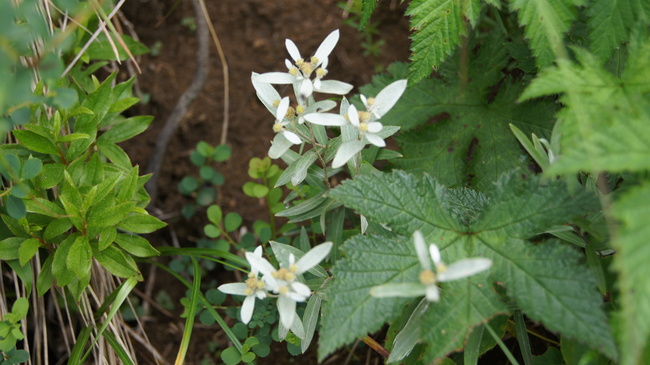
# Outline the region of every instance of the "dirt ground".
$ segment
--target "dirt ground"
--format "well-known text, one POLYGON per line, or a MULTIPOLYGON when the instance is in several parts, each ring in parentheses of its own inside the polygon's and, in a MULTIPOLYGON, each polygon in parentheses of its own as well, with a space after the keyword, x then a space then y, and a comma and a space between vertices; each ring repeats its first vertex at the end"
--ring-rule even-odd
MULTIPOLYGON (((335 29, 340 29, 342 37, 330 58, 329 77, 359 86, 369 83, 376 69, 386 68, 392 61, 404 61, 408 59, 409 33, 408 19, 403 15, 404 7, 397 1, 380 0, 372 21, 380 21, 378 39, 384 40, 385 45, 377 57, 364 57, 360 46, 362 38, 356 30, 344 24, 343 11, 336 0, 220 0, 205 2, 224 51, 229 70, 230 120, 226 143, 232 148, 233 158, 217 166, 227 180, 221 190, 220 202, 225 212, 233 211, 242 214, 245 225, 265 217, 265 208, 256 200, 243 195, 241 187, 249 178, 247 174, 248 162, 251 157, 265 157, 273 137, 272 124, 274 119, 257 99, 250 81, 251 72, 285 71, 284 59, 289 57, 284 46, 284 38, 292 39, 304 55, 312 54, 324 38, 335 29)), ((148 104, 135 107, 132 113, 156 116, 153 124, 146 132, 122 145, 136 165, 147 166, 160 130, 181 94, 189 86, 195 71, 196 33, 182 23, 195 15, 190 0, 130 0, 123 9, 125 18, 131 22, 141 42, 149 46, 160 45, 159 53, 142 56, 139 61, 143 72, 138 78, 138 88, 151 96, 148 104)), ((158 196, 153 213, 162 217, 170 226, 150 238, 155 245, 170 245, 193 246, 202 233, 203 213, 189 221, 181 217, 180 211, 187 198, 178 193, 177 185, 184 176, 199 174, 189 160, 189 155, 199 141, 203 140, 213 145, 218 144, 221 137, 224 87, 222 67, 216 49, 213 45, 210 50, 210 72, 202 92, 192 105, 169 144, 158 179, 158 196)), ((183 319, 166 316, 153 309, 144 322, 151 342, 171 364, 176 354, 182 333, 183 319)), ((223 344, 226 338, 216 325, 210 327, 198 325, 194 333, 187 363, 198 364, 201 359, 212 356, 206 344, 212 341, 223 344)), ((283 345, 274 350, 261 364, 316 364, 314 350, 306 357, 290 358, 283 345)), ((155 290, 163 288, 177 297, 171 298, 177 303, 184 290, 181 286, 158 271, 148 277, 144 269, 145 279, 155 290)), ((375 362, 377 356, 368 358, 367 348, 359 347, 353 355, 353 363, 375 362)), ((343 363, 350 351, 344 349, 331 363, 343 363)), ((215 276, 225 275, 216 271, 215 276)))

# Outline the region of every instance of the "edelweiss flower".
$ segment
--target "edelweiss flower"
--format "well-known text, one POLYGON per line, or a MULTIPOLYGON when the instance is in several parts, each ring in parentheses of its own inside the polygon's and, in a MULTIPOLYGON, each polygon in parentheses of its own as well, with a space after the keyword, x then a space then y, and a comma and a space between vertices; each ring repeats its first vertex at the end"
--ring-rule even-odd
POLYGON ((492 260, 485 258, 478 258, 464 259, 456 262, 448 266, 442 262, 438 247, 434 244, 430 244, 427 252, 427 248, 422 234, 417 230, 413 236, 415 248, 421 265, 423 269, 419 277, 419 283, 406 283, 388 284, 372 287, 369 293, 375 297, 412 297, 425 295, 428 301, 439 301, 439 290, 437 283, 461 279, 478 273, 488 269, 492 264, 492 260), (432 269, 431 261, 435 266, 435 273, 432 269))
MULTIPOLYGON (((285 126, 289 124, 289 122, 284 120, 289 110, 289 98, 285 96, 280 102, 277 108, 276 116, 276 120, 273 127, 274 132, 281 134, 285 138, 289 141, 294 144, 300 144, 303 142, 298 135, 286 129, 285 126)), ((295 114, 295 110, 291 109, 294 114, 295 114)))
POLYGON ((401 96, 405 90, 407 85, 407 80, 398 80, 388 85, 378 94, 376 98, 367 98, 363 95, 360 96, 366 108, 366 111, 358 111, 354 105, 350 105, 347 111, 346 117, 342 115, 329 113, 310 113, 305 115, 304 118, 311 123, 328 126, 345 126, 348 122, 356 128, 358 138, 345 140, 338 149, 331 167, 336 168, 342 166, 364 148, 368 142, 379 147, 385 147, 384 139, 378 133, 382 131, 383 125, 378 120, 390 110, 401 96))
POLYGON ((258 278, 259 270, 252 265, 251 257, 257 258, 261 258, 262 254, 262 246, 260 246, 255 249, 254 253, 247 252, 246 255, 247 259, 251 265, 251 272, 249 273, 245 283, 236 283, 224 284, 218 287, 217 289, 224 293, 234 295, 245 295, 246 297, 241 308, 241 318, 243 323, 246 324, 251 320, 254 309, 255 302, 255 298, 264 299, 268 295, 264 289, 265 285, 263 281, 258 278))
POLYGON ((295 89, 299 91, 299 98, 306 99, 312 95, 313 91, 342 95, 346 94, 352 89, 352 85, 338 81, 322 81, 322 78, 327 74, 328 58, 339 39, 339 31, 335 30, 327 36, 318 48, 315 54, 307 60, 303 58, 294 42, 289 39, 284 40, 287 50, 294 62, 285 59, 285 64, 288 70, 286 73, 280 72, 270 72, 259 75, 259 81, 274 84, 293 84, 295 89))
POLYGON ((297 317, 295 309, 297 302, 303 302, 311 295, 311 291, 308 286, 297 280, 300 275, 308 271, 320 263, 329 253, 333 245, 332 242, 326 242, 313 248, 309 251, 296 262, 292 253, 289 257, 289 265, 276 270, 267 260, 261 257, 254 257, 251 266, 254 267, 262 273, 267 289, 279 295, 277 303, 277 307, 280 315, 280 321, 285 328, 291 328, 297 317))

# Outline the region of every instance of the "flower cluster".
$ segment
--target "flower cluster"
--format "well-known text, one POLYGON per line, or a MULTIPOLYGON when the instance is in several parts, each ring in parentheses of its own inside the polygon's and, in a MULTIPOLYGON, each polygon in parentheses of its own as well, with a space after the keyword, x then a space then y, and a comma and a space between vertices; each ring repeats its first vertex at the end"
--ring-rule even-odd
POLYGON ((336 102, 329 100, 315 101, 314 93, 345 95, 352 90, 352 85, 337 80, 323 80, 328 73, 329 57, 339 38, 339 31, 337 30, 327 36, 312 57, 304 58, 293 41, 287 39, 284 44, 292 60, 284 59, 288 72, 252 73, 252 82, 259 99, 275 117, 273 129, 276 133, 269 151, 270 158, 280 158, 294 145, 309 144, 322 146, 326 144, 315 136, 314 126, 340 127, 342 141, 333 158, 332 167, 336 168, 344 165, 356 155, 368 144, 385 147, 384 139, 396 132, 398 127, 385 128, 380 120, 394 105, 406 89, 407 80, 399 80, 387 86, 375 97, 360 96, 365 110, 358 109, 343 98, 339 114, 326 113, 336 107, 336 102), (293 85, 296 103, 292 106, 288 97, 282 98, 272 85, 293 85))
POLYGON ((262 246, 257 247, 254 252, 246 252, 246 258, 252 268, 245 283, 235 283, 223 284, 217 289, 227 294, 246 296, 241 308, 241 321, 246 324, 251 320, 256 298, 263 299, 268 296, 277 298, 277 306, 280 317, 280 323, 287 329, 291 329, 297 335, 303 331, 294 329, 302 328, 302 324, 296 313, 296 303, 305 301, 311 294, 309 287, 301 281, 301 275, 318 265, 329 253, 333 245, 332 242, 325 242, 313 248, 296 261, 294 255, 290 253, 287 265, 276 269, 269 261, 262 257, 262 246), (262 274, 261 279, 258 274, 262 274))
POLYGON ((422 270, 419 276, 419 282, 400 283, 379 285, 371 288, 370 294, 375 297, 410 297, 425 296, 428 301, 433 302, 439 301, 439 289, 436 283, 451 281, 471 276, 486 270, 492 265, 492 260, 485 258, 473 258, 460 260, 447 266, 442 260, 438 247, 434 244, 430 244, 427 250, 423 235, 419 231, 415 231, 413 237, 416 251, 422 270), (432 261, 435 267, 435 273, 432 268, 432 261))

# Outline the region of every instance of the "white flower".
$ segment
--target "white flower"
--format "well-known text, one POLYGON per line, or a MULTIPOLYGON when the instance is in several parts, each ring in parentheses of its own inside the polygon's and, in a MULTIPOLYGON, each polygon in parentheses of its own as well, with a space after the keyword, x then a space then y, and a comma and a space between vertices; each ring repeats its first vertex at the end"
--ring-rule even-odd
POLYGON ((333 245, 332 242, 326 242, 313 248, 309 251, 296 262, 295 257, 291 254, 289 258, 288 266, 276 270, 266 259, 259 257, 254 257, 251 266, 254 267, 262 273, 267 289, 279 295, 277 303, 277 307, 280 315, 280 321, 285 328, 292 328, 296 317, 296 302, 303 302, 311 295, 311 291, 307 285, 297 280, 299 276, 319 264, 329 253, 333 245))
POLYGON ((261 74, 258 81, 273 84, 293 84, 299 92, 299 99, 306 99, 312 95, 313 91, 343 95, 348 93, 352 89, 352 85, 334 80, 328 81, 322 81, 322 78, 327 74, 328 58, 339 39, 339 31, 335 30, 327 36, 318 48, 315 54, 307 60, 303 58, 294 42, 289 39, 284 40, 287 50, 294 62, 285 59, 285 64, 288 70, 286 73, 280 72, 272 72, 261 74))
POLYGON ((254 309, 255 302, 255 298, 264 299, 267 295, 266 291, 264 290, 265 284, 262 280, 258 279, 259 270, 252 265, 251 257, 257 258, 261 258, 262 254, 262 246, 260 246, 255 249, 254 253, 247 252, 246 255, 248 260, 251 265, 251 272, 249 273, 245 283, 235 283, 223 284, 217 288, 224 293, 234 295, 245 295, 246 297, 241 308, 241 319, 244 324, 248 324, 251 320, 254 309))
POLYGON ((420 274, 418 283, 406 283, 388 284, 372 287, 369 293, 375 297, 412 297, 425 295, 428 301, 439 301, 439 290, 437 283, 461 279, 478 273, 488 269, 492 264, 492 260, 485 258, 473 258, 460 260, 448 266, 442 262, 438 247, 434 244, 429 244, 428 251, 422 234, 417 230, 413 237, 418 258, 423 269, 420 274), (432 261, 435 267, 435 273, 432 269, 432 261))
MULTIPOLYGON (((294 144, 300 144, 303 142, 298 135, 286 129, 285 126, 289 124, 289 121, 284 120, 289 110, 289 98, 285 96, 280 102, 277 108, 276 115, 276 120, 273 127, 274 132, 281 134, 289 141, 294 144)), ((296 112, 292 109, 293 113, 296 112)))

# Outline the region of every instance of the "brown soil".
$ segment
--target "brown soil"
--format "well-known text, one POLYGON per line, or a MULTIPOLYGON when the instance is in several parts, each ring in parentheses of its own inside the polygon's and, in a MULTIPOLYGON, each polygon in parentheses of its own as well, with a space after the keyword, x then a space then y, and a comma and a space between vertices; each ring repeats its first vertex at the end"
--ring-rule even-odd
MULTIPOLYGON (((226 142, 233 150, 233 158, 216 166, 225 175, 226 183, 221 189, 220 203, 224 210, 238 212, 243 216, 245 225, 266 216, 265 209, 258 201, 243 195, 241 187, 249 178, 247 174, 248 162, 252 157, 265 157, 270 144, 273 118, 257 99, 250 81, 251 72, 285 71, 284 59, 288 57, 283 40, 290 37, 304 54, 313 53, 325 36, 335 29, 341 29, 340 41, 330 57, 329 77, 360 86, 369 82, 376 69, 384 68, 396 60, 405 61, 408 56, 408 21, 397 1, 380 1, 372 21, 379 21, 379 37, 386 43, 378 57, 363 57, 361 46, 362 38, 355 29, 343 24, 343 12, 335 0, 308 1, 304 0, 222 0, 205 2, 227 59, 230 81, 230 123, 226 142)), ((190 83, 195 71, 196 36, 194 32, 181 24, 183 18, 195 16, 190 1, 158 0, 133 0, 128 2, 124 11, 127 19, 133 24, 140 41, 151 47, 158 41, 162 42, 160 54, 142 56, 139 63, 143 72, 138 78, 138 85, 142 93, 150 93, 150 103, 134 108, 133 113, 155 115, 155 121, 146 132, 122 145, 135 163, 146 168, 159 132, 180 96, 190 83)), ((176 242, 182 246, 192 246, 201 235, 204 220, 202 212, 188 222, 180 214, 180 208, 189 200, 177 191, 178 182, 186 175, 198 175, 188 156, 200 140, 217 145, 221 137, 224 87, 222 67, 214 45, 210 50, 210 72, 203 91, 194 102, 168 146, 163 165, 158 174, 158 196, 153 213, 162 217, 171 225, 151 238, 155 245, 172 245, 176 242)), ((167 317, 153 310, 145 324, 152 344, 172 363, 182 335, 183 319, 167 317)), ((196 364, 210 353, 206 344, 212 340, 223 345, 227 339, 215 326, 208 327, 199 325, 194 332, 187 363, 196 364)), ((176 304, 185 291, 175 280, 161 273, 148 277, 145 269, 145 281, 155 280, 154 288, 164 288, 171 293, 176 304)), ((277 364, 289 362, 283 343, 278 351, 274 350, 264 363, 277 364)), ((313 352, 309 357, 296 359, 293 363, 316 363, 313 352)), ((358 350, 353 357, 365 363, 367 349, 358 350)), ((338 355, 334 363, 344 363, 346 352, 338 355)), ((212 357, 216 364, 221 359, 212 357)))

